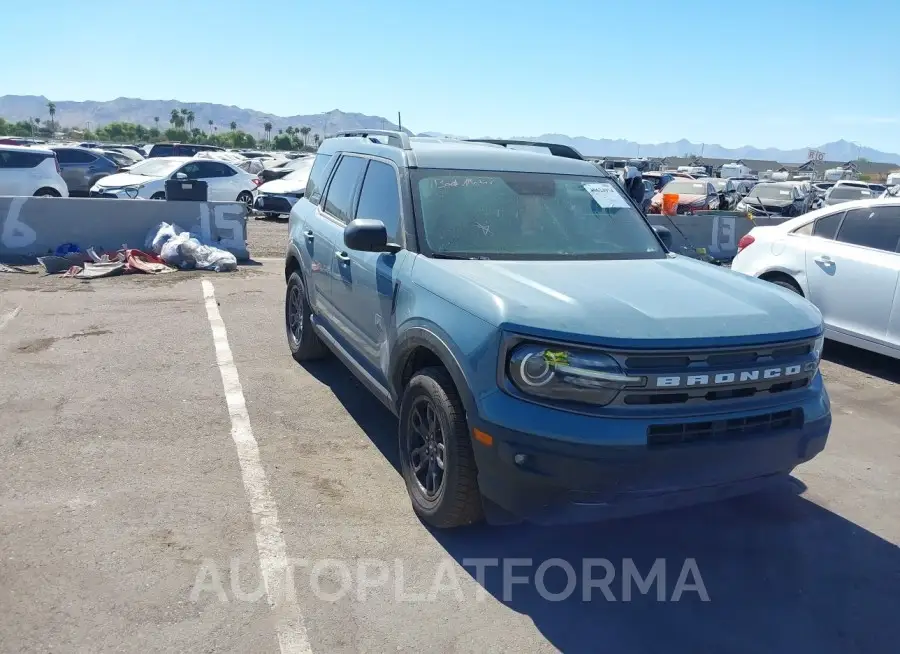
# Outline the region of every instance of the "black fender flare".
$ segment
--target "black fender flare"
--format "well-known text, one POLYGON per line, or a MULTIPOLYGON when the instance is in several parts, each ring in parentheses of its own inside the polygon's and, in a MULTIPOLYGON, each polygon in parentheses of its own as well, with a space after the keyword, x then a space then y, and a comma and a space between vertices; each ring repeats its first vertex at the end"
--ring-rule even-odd
POLYGON ((392 349, 389 367, 389 377, 390 391, 395 400, 398 409, 403 394, 402 377, 409 356, 417 347, 424 347, 431 351, 438 358, 449 373, 455 385, 467 414, 472 416, 475 412, 475 399, 466 375, 451 347, 449 338, 432 327, 414 326, 403 331, 392 349))

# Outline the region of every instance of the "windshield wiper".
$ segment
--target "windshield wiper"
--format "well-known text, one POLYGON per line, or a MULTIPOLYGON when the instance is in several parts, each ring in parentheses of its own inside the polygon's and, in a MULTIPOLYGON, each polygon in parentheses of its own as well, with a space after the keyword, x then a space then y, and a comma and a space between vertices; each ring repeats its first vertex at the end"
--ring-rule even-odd
POLYGON ((430 255, 430 258, 438 259, 459 260, 489 260, 489 257, 477 256, 466 256, 457 254, 437 252, 435 252, 430 255))

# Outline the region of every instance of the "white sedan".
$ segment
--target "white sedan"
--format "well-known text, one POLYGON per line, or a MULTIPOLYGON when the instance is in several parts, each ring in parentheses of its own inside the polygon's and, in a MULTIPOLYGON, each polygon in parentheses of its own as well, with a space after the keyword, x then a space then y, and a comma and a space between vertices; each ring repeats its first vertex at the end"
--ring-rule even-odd
POLYGON ((230 163, 223 161, 182 157, 158 157, 148 159, 133 166, 126 172, 110 175, 99 180, 90 190, 91 197, 165 199, 165 182, 170 179, 196 180, 206 182, 209 201, 243 202, 252 207, 260 180, 256 175, 249 173, 230 163))
POLYGON ((289 214, 297 201, 304 196, 310 172, 315 158, 311 156, 296 160, 293 164, 293 170, 284 177, 267 182, 260 186, 254 208, 272 218, 282 214, 289 214))
POLYGON ((825 336, 831 339, 900 359, 900 222, 900 199, 881 199, 854 201, 826 207, 775 226, 755 227, 739 241, 739 251, 732 264, 733 270, 765 280, 804 296, 821 311, 825 324, 825 336))

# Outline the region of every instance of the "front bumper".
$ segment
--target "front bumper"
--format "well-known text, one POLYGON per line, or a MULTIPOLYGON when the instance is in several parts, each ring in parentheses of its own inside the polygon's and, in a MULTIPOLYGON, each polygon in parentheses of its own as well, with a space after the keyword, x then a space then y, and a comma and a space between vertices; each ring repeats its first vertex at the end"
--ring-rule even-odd
POLYGON ((291 196, 268 194, 259 194, 256 199, 253 206, 257 210, 267 213, 290 214, 293 207, 299 199, 291 196))
POLYGON ((491 447, 473 439, 481 492, 487 499, 517 517, 540 524, 583 522, 665 510, 726 498, 758 490, 787 476, 796 466, 814 457, 824 448, 831 425, 830 403, 819 375, 816 382, 789 403, 737 412, 647 419, 596 418, 529 406, 500 392, 482 399, 483 418, 469 421, 494 438, 491 447))

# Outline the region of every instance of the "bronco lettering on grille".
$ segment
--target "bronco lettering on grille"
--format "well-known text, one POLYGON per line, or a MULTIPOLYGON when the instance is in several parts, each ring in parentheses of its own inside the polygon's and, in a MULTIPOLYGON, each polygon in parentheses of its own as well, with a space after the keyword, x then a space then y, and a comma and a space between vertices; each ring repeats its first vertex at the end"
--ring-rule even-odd
POLYGON ((784 367, 761 368, 757 369, 709 374, 679 375, 657 376, 654 381, 655 388, 671 388, 724 385, 746 383, 756 381, 796 376, 804 373, 805 366, 799 365, 792 365, 784 367))

